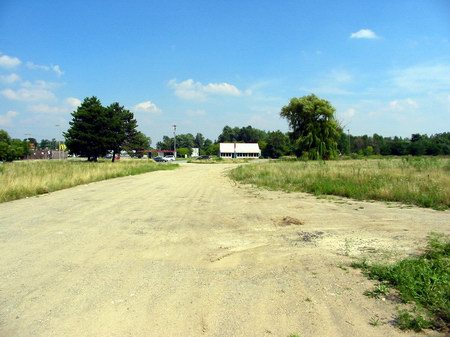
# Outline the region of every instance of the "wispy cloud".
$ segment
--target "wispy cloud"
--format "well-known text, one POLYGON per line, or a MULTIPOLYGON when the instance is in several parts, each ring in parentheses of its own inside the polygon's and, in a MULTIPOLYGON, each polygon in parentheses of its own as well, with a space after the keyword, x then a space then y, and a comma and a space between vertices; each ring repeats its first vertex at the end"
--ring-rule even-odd
POLYGON ((77 98, 72 97, 68 97, 60 104, 52 105, 45 103, 41 103, 39 102, 35 104, 28 106, 28 110, 35 113, 42 114, 63 114, 71 112, 75 109, 81 104, 81 100, 77 98))
POLYGON ((70 111, 69 107, 67 106, 60 106, 56 105, 54 106, 43 103, 39 103, 39 104, 32 105, 28 108, 31 112, 47 114, 53 114, 66 113, 70 111))
POLYGON ((17 116, 19 114, 15 111, 9 111, 5 113, 7 114, 0 115, 0 126, 6 126, 10 125, 13 118, 17 116))
POLYGON ((46 89, 40 88, 22 88, 17 90, 9 89, 2 90, 0 93, 6 98, 10 100, 21 101, 33 101, 52 100, 57 98, 54 93, 46 89))
POLYGON ((6 68, 9 69, 14 68, 18 66, 22 63, 20 59, 16 57, 9 56, 5 54, 0 53, 0 67, 6 68))
POLYGON ((149 101, 145 101, 135 105, 132 110, 138 112, 156 113, 160 113, 161 111, 161 109, 156 106, 153 102, 149 101))
POLYGON ((27 62, 26 65, 27 68, 34 70, 53 71, 58 77, 62 76, 64 73, 61 69, 59 65, 42 65, 36 64, 32 62, 27 62))
MULTIPOLYGON (((168 86, 174 90, 175 95, 183 99, 190 100, 204 100, 210 95, 240 96, 244 93, 235 86, 231 84, 225 82, 221 83, 209 83, 205 85, 199 82, 195 82, 194 80, 190 79, 181 82, 177 82, 174 78, 168 82, 168 86)), ((245 94, 251 94, 249 92, 245 94)))
POLYGON ((352 33, 351 32, 350 38, 353 39, 378 39, 379 37, 375 32, 370 29, 366 29, 360 29, 359 31, 352 33))
POLYGON ((427 92, 450 91, 450 65, 446 64, 435 64, 433 65, 418 65, 392 72, 390 81, 393 86, 405 90, 420 92, 427 92))
POLYGON ((76 108, 82 103, 80 99, 73 97, 68 97, 65 101, 70 107, 75 108, 76 108))
POLYGON ((17 82, 21 80, 20 76, 14 73, 7 75, 0 75, 0 82, 8 84, 11 84, 17 82))
POLYGON ((420 108, 419 107, 418 103, 414 100, 410 98, 406 98, 408 99, 390 101, 388 105, 390 110, 397 111, 402 111, 414 109, 420 108))
POLYGON ((304 87, 300 88, 300 90, 308 93, 312 93, 326 95, 348 95, 352 94, 348 87, 353 83, 354 77, 352 73, 344 69, 332 69, 327 73, 318 78, 315 82, 311 87, 304 87))

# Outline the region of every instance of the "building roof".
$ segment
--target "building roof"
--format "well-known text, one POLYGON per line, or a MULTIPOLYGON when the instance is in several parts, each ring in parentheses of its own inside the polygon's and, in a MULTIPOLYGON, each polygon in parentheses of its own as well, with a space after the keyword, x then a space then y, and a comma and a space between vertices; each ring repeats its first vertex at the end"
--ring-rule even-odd
POLYGON ((220 152, 223 153, 235 153, 233 152, 240 153, 261 153, 258 143, 220 143, 220 152), (236 150, 235 148, 236 145, 236 150))

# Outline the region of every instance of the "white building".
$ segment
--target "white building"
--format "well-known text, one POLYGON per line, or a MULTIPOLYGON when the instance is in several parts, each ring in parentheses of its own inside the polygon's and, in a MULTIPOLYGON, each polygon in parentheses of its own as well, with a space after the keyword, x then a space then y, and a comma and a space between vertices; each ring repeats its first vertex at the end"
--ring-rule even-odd
POLYGON ((198 157, 199 155, 199 148, 194 148, 196 147, 192 148, 192 152, 191 157, 198 157))
POLYGON ((219 156, 222 158, 259 158, 261 155, 261 151, 259 147, 258 143, 220 143, 220 151, 219 156))

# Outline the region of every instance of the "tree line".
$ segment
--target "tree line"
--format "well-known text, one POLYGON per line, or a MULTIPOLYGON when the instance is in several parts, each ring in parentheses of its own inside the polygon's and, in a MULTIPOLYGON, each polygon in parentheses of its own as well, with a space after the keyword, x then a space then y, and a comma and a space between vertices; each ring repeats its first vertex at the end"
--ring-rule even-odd
MULTIPOLYGON (((280 116, 286 119, 290 128, 290 132, 260 130, 251 126, 239 127, 225 126, 215 142, 200 134, 180 134, 176 136, 177 152, 180 156, 190 155, 193 148, 199 148, 201 154, 216 155, 219 151, 219 143, 226 142, 258 143, 261 149, 263 158, 278 158, 282 156, 295 156, 307 159, 332 159, 344 155, 360 156, 381 155, 392 155, 396 156, 409 155, 415 156, 424 155, 450 155, 450 132, 431 135, 414 133, 411 138, 391 137, 384 137, 377 134, 358 136, 347 134, 335 118, 335 108, 327 101, 312 94, 298 98, 292 98, 287 105, 281 108, 280 116)), ((94 96, 86 98, 72 115, 69 129, 64 133, 66 145, 70 153, 87 157, 90 162, 111 152, 113 162, 116 154, 123 150, 143 155, 144 150, 150 149, 151 139, 137 129, 137 122, 132 113, 116 102, 104 107, 98 98, 94 96)), ((31 143, 35 147, 56 148, 56 140, 43 140, 38 144, 34 137, 22 140, 10 138, 6 131, 0 129, 0 161, 7 161, 24 158, 29 152, 31 143)), ((155 145, 158 150, 174 150, 174 137, 165 136, 155 145)))

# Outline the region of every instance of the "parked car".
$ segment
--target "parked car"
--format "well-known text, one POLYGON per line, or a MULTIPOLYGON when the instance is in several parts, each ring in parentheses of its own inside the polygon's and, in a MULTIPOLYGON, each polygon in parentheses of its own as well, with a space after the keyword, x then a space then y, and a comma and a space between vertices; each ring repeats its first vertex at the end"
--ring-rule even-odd
POLYGON ((207 160, 211 159, 209 155, 202 155, 196 158, 198 160, 207 160))
POLYGON ((165 158, 158 156, 156 157, 155 157, 152 159, 156 162, 167 162, 167 160, 165 160, 165 158))
POLYGON ((163 157, 165 160, 166 161, 175 161, 175 156, 173 155, 167 155, 163 157))

